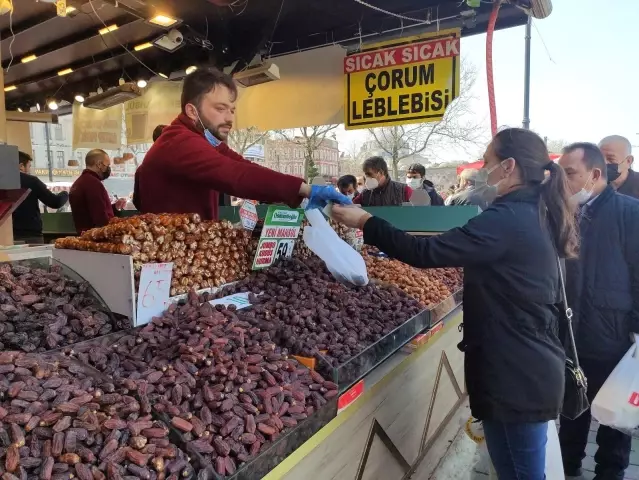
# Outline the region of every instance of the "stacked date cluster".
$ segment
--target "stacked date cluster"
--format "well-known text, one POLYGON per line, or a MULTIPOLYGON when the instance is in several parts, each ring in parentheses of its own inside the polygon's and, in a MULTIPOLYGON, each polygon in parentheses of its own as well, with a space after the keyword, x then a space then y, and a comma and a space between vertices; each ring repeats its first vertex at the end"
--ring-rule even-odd
POLYGON ((46 356, 12 351, 0 352, 0 472, 3 480, 33 479, 50 480, 65 480, 75 478, 82 480, 122 480, 135 478, 144 480, 190 478, 195 474, 185 453, 169 441, 169 428, 161 422, 152 419, 149 408, 144 406, 125 391, 116 392, 113 384, 100 381, 84 374, 84 367, 61 355, 46 356))
POLYGON ((89 284, 76 282, 65 277, 56 266, 48 270, 4 263, 0 265, 0 351, 14 349, 29 352, 41 352, 107 334, 121 327, 112 316, 104 312, 103 308, 89 292, 89 284))
POLYGON ((188 453, 200 457, 220 475, 232 475, 239 466, 266 448, 269 442, 276 440, 286 428, 293 427, 337 395, 337 386, 316 373, 301 366, 273 343, 269 334, 241 319, 233 308, 212 307, 206 294, 201 297, 190 291, 187 305, 172 305, 162 316, 133 334, 124 336, 111 346, 92 348, 86 352, 73 352, 79 360, 112 377, 117 385, 129 392, 135 392, 144 411, 152 408, 180 431, 188 453))
POLYGON ((428 309, 440 304, 455 292, 462 288, 463 272, 462 268, 450 268, 418 269, 397 260, 370 254, 373 249, 366 249, 363 254, 370 277, 399 288, 411 296, 417 299, 428 309))
POLYGON ((320 354, 333 365, 344 363, 419 313, 423 308, 418 302, 399 289, 369 285, 365 287, 349 288, 335 281, 319 258, 315 257, 303 261, 296 259, 285 261, 262 272, 255 272, 249 277, 216 293, 217 298, 240 292, 252 292, 249 298, 254 308, 237 311, 238 318, 268 333, 278 345, 286 346, 293 354, 308 357, 316 357, 320 354))
POLYGON ((249 271, 252 259, 248 252, 249 232, 235 228, 229 221, 201 221, 198 214, 147 214, 126 218, 114 218, 107 226, 88 230, 79 237, 69 237, 58 239, 55 244, 56 248, 72 249, 106 253, 129 255, 133 257, 135 277, 138 282, 143 263, 174 262, 170 296, 186 294, 192 288, 196 290, 219 286, 245 276, 249 271))

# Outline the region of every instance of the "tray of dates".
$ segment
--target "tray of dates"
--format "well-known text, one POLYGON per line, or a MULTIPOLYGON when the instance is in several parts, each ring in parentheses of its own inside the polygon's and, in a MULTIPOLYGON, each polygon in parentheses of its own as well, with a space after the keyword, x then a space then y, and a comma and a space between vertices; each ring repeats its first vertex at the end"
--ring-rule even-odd
POLYGON ((221 289, 213 295, 218 298, 239 292, 248 292, 253 307, 236 311, 238 318, 270 334, 276 344, 286 348, 291 354, 319 359, 318 370, 338 384, 340 392, 345 390, 398 350, 415 336, 431 326, 430 312, 416 300, 398 288, 370 284, 364 287, 348 287, 336 282, 317 257, 304 260, 294 259, 286 261, 263 271, 257 272, 233 285, 221 289))
POLYGON ((129 327, 129 320, 113 314, 92 287, 71 269, 49 258, 36 260, 0 263, 0 350, 21 350, 27 352, 42 352, 56 349, 105 335, 129 327))
POLYGON ((199 296, 192 291, 184 305, 172 304, 165 313, 146 326, 135 329, 107 344, 103 343, 71 353, 74 357, 112 379, 117 391, 125 391, 136 399, 144 412, 150 411, 155 418, 168 425, 172 436, 193 460, 201 475, 240 478, 260 478, 336 416, 337 385, 289 358, 287 349, 278 347, 271 339, 270 334, 240 318, 237 310, 207 303, 208 295, 199 296))
POLYGON ((160 479, 195 478, 195 472, 185 452, 169 440, 169 427, 165 424, 151 417, 150 410, 125 391, 116 391, 115 385, 76 360, 57 354, 30 354, 14 351, 2 351, 0 355, 0 472, 3 480, 29 479, 56 480, 77 478, 81 480, 134 478, 151 480, 160 479))

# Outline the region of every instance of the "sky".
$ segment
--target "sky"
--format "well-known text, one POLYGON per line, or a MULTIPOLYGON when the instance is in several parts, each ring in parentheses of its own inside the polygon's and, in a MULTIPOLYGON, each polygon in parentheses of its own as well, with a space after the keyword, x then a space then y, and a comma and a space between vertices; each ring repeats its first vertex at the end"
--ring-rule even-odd
MULTIPOLYGON (((627 137, 639 150, 639 30, 639 0, 553 0, 553 12, 548 18, 534 21, 532 32, 530 117, 532 130, 552 140, 597 142, 606 135, 617 134, 627 137)), ((493 39, 493 60, 498 126, 521 126, 523 118, 524 64, 524 42, 525 26, 497 31, 493 39)), ((490 130, 486 75, 485 46, 486 34, 462 38, 461 47, 462 61, 470 61, 478 70, 478 77, 473 89, 473 109, 478 120, 485 120, 487 136, 490 130)), ((337 135, 341 149, 355 142, 366 140, 366 131, 347 132, 341 129, 337 135)), ((451 148, 449 152, 439 153, 439 161, 473 161, 465 151, 451 148)))

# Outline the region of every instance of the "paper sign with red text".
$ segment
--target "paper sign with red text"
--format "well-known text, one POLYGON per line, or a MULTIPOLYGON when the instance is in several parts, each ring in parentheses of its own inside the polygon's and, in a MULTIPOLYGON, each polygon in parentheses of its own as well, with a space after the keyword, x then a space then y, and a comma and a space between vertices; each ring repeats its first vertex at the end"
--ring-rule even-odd
POLYGON ((142 265, 137 302, 137 307, 135 323, 136 327, 150 322, 154 316, 160 316, 168 307, 170 303, 169 299, 172 275, 173 263, 154 263, 142 265))

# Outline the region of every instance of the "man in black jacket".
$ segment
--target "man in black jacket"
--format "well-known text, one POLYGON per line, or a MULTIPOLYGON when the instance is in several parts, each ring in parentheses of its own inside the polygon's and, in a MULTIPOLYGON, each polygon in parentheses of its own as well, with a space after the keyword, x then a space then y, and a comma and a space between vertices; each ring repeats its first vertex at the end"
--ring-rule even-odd
MULTIPOLYGON (((579 259, 566 262, 566 292, 568 304, 574 311, 575 317, 577 350, 582 367, 588 380, 588 397, 591 402, 609 375, 631 345, 630 332, 639 332, 639 250, 636 246, 639 239, 639 201, 616 192, 608 182, 608 173, 616 170, 616 164, 607 165, 602 153, 595 144, 577 143, 566 147, 559 162, 566 172, 573 195, 572 200, 578 208, 581 243, 579 259)), ((595 456, 597 480, 622 480, 629 463, 632 438, 612 428, 600 426, 597 433, 598 450, 595 456)), ((565 471, 568 477, 580 477, 592 415, 588 411, 572 422, 562 417, 559 435, 565 471)))
POLYGON ((57 194, 50 192, 42 181, 35 176, 29 175, 32 159, 28 154, 20 151, 19 155, 20 177, 21 188, 31 190, 24 202, 17 207, 12 216, 14 240, 18 240, 23 241, 28 244, 44 244, 42 228, 42 222, 39 204, 40 201, 49 208, 58 209, 65 205, 68 200, 68 193, 63 191, 57 194))
POLYGON ((639 174, 631 169, 634 159, 632 155, 632 146, 630 142, 627 138, 617 135, 611 135, 601 140, 599 146, 608 164, 615 166, 618 171, 609 179, 611 184, 619 193, 639 199, 639 174))

